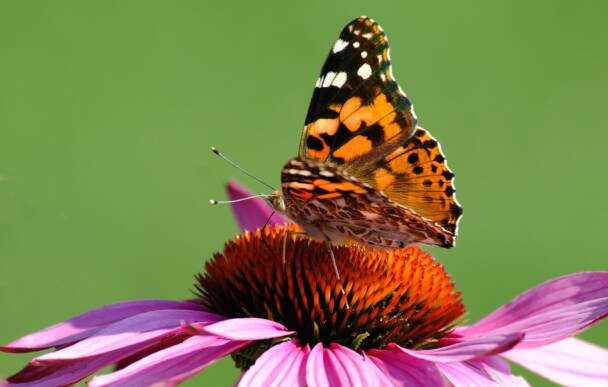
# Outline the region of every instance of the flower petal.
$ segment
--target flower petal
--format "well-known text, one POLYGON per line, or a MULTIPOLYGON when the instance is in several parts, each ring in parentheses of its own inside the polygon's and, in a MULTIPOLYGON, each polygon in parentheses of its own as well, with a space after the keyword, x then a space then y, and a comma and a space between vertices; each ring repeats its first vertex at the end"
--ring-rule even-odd
POLYGON ((201 306, 191 302, 168 301, 160 300, 140 300, 136 301, 119 302, 102 307, 77 316, 63 322, 23 337, 8 344, 0 347, 0 351, 11 352, 29 352, 63 345, 77 341, 87 337, 102 328, 115 322, 138 314, 161 309, 180 309, 201 310, 201 306))
POLYGON ((425 387, 444 386, 445 384, 444 380, 436 365, 430 362, 413 357, 395 349, 391 350, 372 350, 367 353, 369 357, 386 378, 388 381, 388 385, 397 386, 425 387))
POLYGON ((121 349, 131 348, 133 352, 156 342, 162 338, 176 333, 183 328, 179 325, 183 322, 203 324, 216 322, 223 317, 211 313, 191 310, 160 310, 140 314, 117 322, 97 332, 92 336, 60 350, 37 357, 32 361, 40 364, 44 363, 77 359, 95 356, 121 349))
MULTIPOLYGON (((232 210, 239 226, 243 230, 248 230, 253 231, 264 226, 268 220, 268 225, 283 224, 288 223, 286 219, 280 214, 274 211, 263 199, 257 198, 231 204, 232 210)), ((230 181, 227 185, 226 189, 230 200, 234 200, 244 198, 252 195, 252 193, 235 181, 230 181)))
POLYGON ((313 348, 309 354, 306 366, 306 375, 307 385, 311 387, 330 387, 329 378, 325 369, 324 354, 324 349, 322 343, 318 343, 313 348))
POLYGON ((293 331, 288 331, 286 327, 274 321, 258 318, 236 318, 232 319, 228 319, 205 326, 202 330, 208 333, 225 338, 235 340, 257 340, 274 338, 288 336, 294 333, 293 331))
MULTIPOLYGON (((379 386, 391 386, 393 387, 402 385, 400 381, 391 380, 388 375, 386 375, 384 371, 376 364, 372 358, 368 357, 366 353, 362 353, 366 362, 369 362, 369 369, 375 379, 379 380, 377 384, 379 386)), ((413 384, 406 384, 411 386, 413 384)), ((416 385, 413 386, 416 387, 416 385)))
POLYGON ((452 383, 453 387, 482 387, 491 386, 514 387, 527 387, 529 385, 523 377, 512 375, 510 366, 505 362, 495 357, 486 357, 470 361, 458 363, 442 363, 436 364, 448 380, 452 383))
POLYGON ((350 386, 362 387, 373 386, 379 386, 381 381, 379 379, 374 365, 371 360, 362 355, 343 346, 333 343, 330 344, 329 348, 324 348, 322 343, 318 343, 309 354, 306 369, 306 375, 307 385, 311 387, 350 386))
POLYGON ((250 343, 248 342, 237 342, 226 340, 213 336, 193 336, 181 343, 152 354, 118 371, 93 378, 89 383, 89 387, 109 386, 137 386, 160 385, 176 385, 191 377, 218 359, 250 343))
POLYGON ((492 379, 500 386, 525 387, 529 386, 528 382, 521 376, 513 375, 510 365, 500 358, 493 356, 495 357, 488 357, 468 362, 482 368, 492 377, 492 379))
POLYGON ((306 362, 310 349, 307 344, 304 348, 295 339, 275 345, 265 352, 256 360, 255 364, 246 371, 239 382, 238 386, 247 387, 264 386, 268 385, 283 386, 306 386, 306 362))
POLYGON ((516 347, 521 348, 531 348, 546 345, 572 336, 585 329, 591 325, 608 316, 608 272, 587 272, 564 276, 544 283, 526 292, 508 304, 498 309, 477 323, 467 328, 459 330, 459 334, 466 336, 473 336, 485 334, 524 332, 526 337, 516 347))
POLYGON ((588 387, 605 387, 608 383, 608 350, 575 338, 569 338, 543 347, 528 349, 515 349, 502 354, 506 358, 519 364, 533 371, 554 382, 562 385, 588 387))
POLYGON ((497 383, 494 382, 489 374, 485 370, 477 368, 466 362, 453 362, 451 363, 443 363, 437 364, 437 366, 453 387, 480 387, 497 386, 497 383))
POLYGON ((386 347, 391 350, 396 348, 405 353, 411 356, 421 359, 434 362, 460 362, 484 356, 488 356, 500 353, 509 350, 519 342, 524 336, 520 334, 505 334, 503 335, 493 335, 473 337, 465 337, 459 342, 435 349, 425 350, 416 350, 404 348, 393 344, 386 347))
POLYGON ((71 385, 83 379, 96 371, 116 362, 121 359, 130 354, 129 348, 115 351, 101 356, 85 359, 79 361, 44 364, 34 364, 30 362, 20 371, 8 379, 8 383, 18 383, 19 386, 39 386, 43 387, 50 386, 58 386, 71 385))

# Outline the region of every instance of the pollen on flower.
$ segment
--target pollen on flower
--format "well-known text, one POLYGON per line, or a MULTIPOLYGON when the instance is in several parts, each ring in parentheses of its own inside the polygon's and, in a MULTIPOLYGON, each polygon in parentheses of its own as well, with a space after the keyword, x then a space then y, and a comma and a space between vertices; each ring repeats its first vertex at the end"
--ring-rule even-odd
POLYGON ((230 317, 256 317, 274 320, 297 332, 297 339, 310 344, 335 342, 355 349, 379 349, 392 342, 408 348, 429 348, 449 332, 465 311, 461 298, 443 267, 428 254, 414 247, 386 252, 358 246, 332 246, 341 277, 339 283, 332 267, 331 257, 326 244, 285 232, 294 229, 287 226, 276 226, 251 233, 247 232, 226 244, 223 253, 216 253, 213 259, 207 262, 204 273, 198 275, 196 286, 203 304, 215 312, 230 317), (286 237, 286 247, 283 265, 283 244, 286 237))

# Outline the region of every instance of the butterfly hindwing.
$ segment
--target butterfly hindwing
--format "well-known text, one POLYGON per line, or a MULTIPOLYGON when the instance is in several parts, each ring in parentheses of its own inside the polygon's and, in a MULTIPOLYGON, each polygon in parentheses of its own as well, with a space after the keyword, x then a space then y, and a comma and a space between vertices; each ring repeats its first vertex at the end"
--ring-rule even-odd
POLYGON ((373 164, 359 171, 359 179, 371 185, 376 189, 381 191, 394 201, 413 210, 422 216, 435 222, 452 234, 456 234, 458 221, 462 213, 462 208, 455 199, 454 175, 448 167, 440 145, 431 135, 428 131, 419 127, 411 138, 406 141, 400 146, 373 164))
POLYGON ((412 104, 400 88, 392 75, 387 38, 381 27, 371 19, 366 17, 359 17, 345 27, 330 51, 316 84, 305 121, 305 125, 300 144, 299 155, 319 160, 342 164, 347 168, 372 161, 389 152, 410 137, 416 124, 416 120, 412 104))

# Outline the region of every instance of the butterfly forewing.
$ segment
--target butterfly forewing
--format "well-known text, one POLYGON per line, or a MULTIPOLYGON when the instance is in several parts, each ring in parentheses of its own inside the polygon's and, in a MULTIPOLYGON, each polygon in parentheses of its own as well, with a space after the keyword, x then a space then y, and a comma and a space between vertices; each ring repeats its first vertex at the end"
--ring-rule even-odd
POLYGON ((392 75, 387 37, 381 27, 371 19, 366 17, 359 17, 345 27, 330 51, 316 84, 306 118, 300 145, 300 156, 351 166, 368 163, 399 146, 403 141, 410 137, 416 124, 416 119, 411 102, 402 91, 392 75))

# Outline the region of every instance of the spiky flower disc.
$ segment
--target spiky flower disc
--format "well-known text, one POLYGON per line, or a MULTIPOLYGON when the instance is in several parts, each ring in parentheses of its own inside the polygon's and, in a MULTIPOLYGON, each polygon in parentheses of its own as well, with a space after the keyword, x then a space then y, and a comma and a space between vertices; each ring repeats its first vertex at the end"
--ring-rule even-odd
POLYGON ((196 287, 205 306, 217 313, 230 317, 259 317, 277 321, 296 332, 298 339, 312 345, 320 341, 326 344, 334 342, 356 349, 382 348, 390 342, 411 348, 430 347, 448 332, 464 313, 464 307, 460 296, 444 269, 429 255, 415 247, 387 252, 356 246, 333 247, 341 277, 339 283, 333 269, 327 244, 289 233, 285 235, 289 228, 276 226, 252 233, 247 232, 226 244, 223 253, 217 253, 206 265, 206 273, 198 275, 196 287), (283 258, 283 245, 285 237, 287 241, 283 258))

